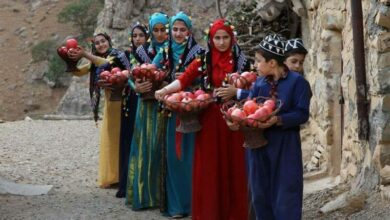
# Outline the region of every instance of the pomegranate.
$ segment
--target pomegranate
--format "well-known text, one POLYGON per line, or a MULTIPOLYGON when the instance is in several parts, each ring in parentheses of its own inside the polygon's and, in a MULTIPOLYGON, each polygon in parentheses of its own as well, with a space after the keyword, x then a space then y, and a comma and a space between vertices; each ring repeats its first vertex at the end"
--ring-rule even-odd
POLYGON ((111 74, 114 74, 118 72, 121 72, 121 69, 117 67, 114 67, 113 69, 112 67, 111 74))
POLYGON ((240 109, 236 108, 238 109, 233 110, 231 114, 231 116, 233 120, 234 121, 239 122, 245 119, 246 117, 246 116, 245 112, 240 109))
POLYGON ((77 48, 78 44, 77 40, 72 38, 70 40, 69 38, 66 42, 66 47, 69 51, 70 48, 75 48, 73 49, 77 48))
POLYGON ((257 77, 257 75, 255 73, 251 72, 244 72, 240 75, 243 77, 250 83, 252 83, 256 81, 257 77))
POLYGON ((264 103, 264 106, 269 106, 273 112, 273 109, 274 111, 276 104, 275 106, 275 101, 271 99, 268 100, 267 99, 264 103))
POLYGON ((109 71, 103 71, 102 73, 101 71, 99 78, 100 76, 100 79, 104 80, 108 80, 110 78, 111 74, 109 71))
POLYGON ((206 94, 205 93, 203 90, 199 89, 194 92, 194 96, 197 97, 202 94, 206 94))
POLYGON ((256 102, 252 100, 249 100, 245 102, 243 106, 243 108, 244 112, 248 115, 255 113, 255 112, 258 108, 258 106, 256 102))
POLYGON ((257 119, 261 121, 265 121, 266 119, 269 115, 268 110, 263 107, 259 108, 257 111, 256 109, 255 115, 257 119))

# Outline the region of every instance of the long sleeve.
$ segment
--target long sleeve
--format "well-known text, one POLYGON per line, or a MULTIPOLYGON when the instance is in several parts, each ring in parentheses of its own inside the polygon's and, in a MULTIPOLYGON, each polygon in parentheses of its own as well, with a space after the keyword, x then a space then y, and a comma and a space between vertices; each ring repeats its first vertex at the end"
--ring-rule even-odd
POLYGON ((245 97, 243 96, 245 95, 241 94, 240 99, 244 99, 245 98, 247 97, 252 98, 256 97, 260 95, 260 87, 262 86, 260 86, 262 82, 262 78, 258 78, 255 83, 250 90, 244 90, 247 92, 247 96, 245 97))
POLYGON ((78 67, 78 70, 80 71, 75 71, 71 73, 75 76, 76 76, 80 77, 88 74, 90 70, 91 64, 89 63, 82 65, 78 67))
POLYGON ((242 99, 246 99, 249 95, 250 94, 250 90, 240 89, 238 89, 237 95, 237 99, 242 100, 242 99))
POLYGON ((289 111, 285 113, 280 115, 282 123, 283 128, 288 128, 292 127, 297 126, 304 123, 308 120, 309 116, 309 114, 310 100, 312 95, 309 83, 303 78, 299 78, 299 79, 295 85, 295 87, 293 93, 293 108, 289 110, 289 111))
MULTIPOLYGON (((73 75, 76 76, 83 76, 88 74, 90 70, 91 65, 89 62, 78 67, 79 71, 72 72, 73 75)), ((100 66, 106 63, 110 62, 111 61, 101 57, 96 57, 95 61, 94 59, 94 63, 96 66, 100 66)))
POLYGON ((199 67, 201 67, 201 61, 198 59, 194 59, 188 66, 185 70, 184 72, 178 79, 180 82, 182 90, 183 89, 191 85, 191 84, 198 76, 202 75, 202 71, 199 70, 199 67))

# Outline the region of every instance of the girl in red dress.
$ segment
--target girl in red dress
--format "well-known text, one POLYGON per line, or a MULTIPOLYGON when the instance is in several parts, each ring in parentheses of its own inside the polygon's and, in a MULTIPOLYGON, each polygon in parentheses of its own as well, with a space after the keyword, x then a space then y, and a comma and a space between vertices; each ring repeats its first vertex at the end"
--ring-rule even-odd
MULTIPOLYGON (((242 135, 238 132, 229 130, 223 118, 220 109, 221 103, 214 103, 205 110, 201 116, 200 121, 203 129, 196 134, 193 170, 192 215, 192 220, 246 220, 248 215, 247 179, 242 135)), ((211 90, 224 101, 228 100, 236 96, 237 90, 232 87, 224 88, 222 87, 226 74, 234 72, 242 72, 248 69, 249 63, 235 42, 233 28, 230 23, 223 19, 218 19, 211 25, 209 33, 208 51, 198 59, 194 60, 180 77, 164 88, 156 92, 156 98, 160 99, 166 95, 184 89, 191 84, 192 81, 199 76, 203 76, 203 81, 204 89, 211 90)))

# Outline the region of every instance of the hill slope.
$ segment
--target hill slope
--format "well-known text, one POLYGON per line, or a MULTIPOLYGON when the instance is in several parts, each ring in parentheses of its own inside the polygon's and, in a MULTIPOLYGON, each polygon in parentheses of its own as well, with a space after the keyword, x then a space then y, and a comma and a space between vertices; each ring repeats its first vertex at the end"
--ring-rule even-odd
POLYGON ((52 89, 41 80, 45 65, 43 64, 32 64, 30 50, 31 46, 45 39, 57 39, 61 40, 68 35, 76 34, 75 29, 71 25, 59 24, 57 21, 57 15, 65 5, 72 1, 66 0, 61 1, 55 0, 2 0, 0 4, 0 45, 2 49, 0 52, 0 75, 2 79, 0 83, 0 119, 7 120, 15 120, 22 119, 26 114, 30 115, 47 113, 54 111, 58 104, 66 89, 64 88, 58 88, 52 89))

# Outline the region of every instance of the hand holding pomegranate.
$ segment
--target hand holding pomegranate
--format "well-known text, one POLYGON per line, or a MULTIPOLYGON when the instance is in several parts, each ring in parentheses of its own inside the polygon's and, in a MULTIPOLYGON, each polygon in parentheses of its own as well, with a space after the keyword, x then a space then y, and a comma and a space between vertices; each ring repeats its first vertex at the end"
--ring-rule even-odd
POLYGON ((158 100, 163 100, 166 95, 168 94, 168 90, 166 88, 162 88, 162 89, 156 91, 155 94, 155 98, 158 100))
POLYGON ((67 50, 67 54, 69 58, 75 61, 79 60, 80 59, 85 56, 85 52, 84 48, 83 48, 79 46, 76 48, 71 48, 67 50))
POLYGON ((278 117, 276 116, 272 116, 271 118, 264 122, 259 122, 257 123, 257 127, 263 129, 268 128, 272 126, 277 123, 278 119, 278 117))
POLYGON ((220 96, 224 102, 225 102, 231 99, 236 96, 237 90, 233 85, 228 85, 225 87, 221 87, 216 89, 216 94, 219 98, 220 96))

